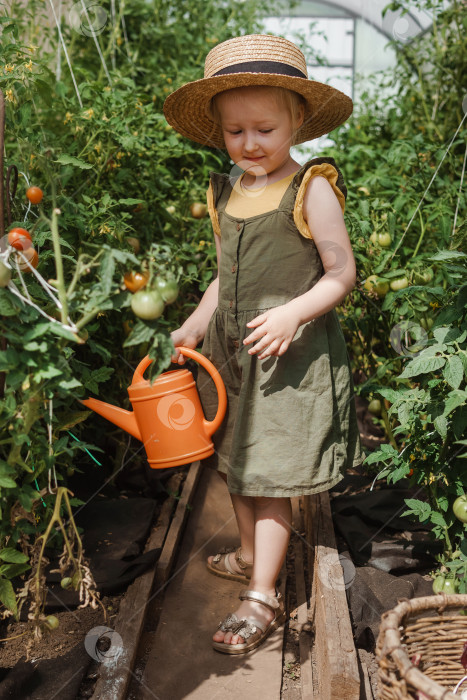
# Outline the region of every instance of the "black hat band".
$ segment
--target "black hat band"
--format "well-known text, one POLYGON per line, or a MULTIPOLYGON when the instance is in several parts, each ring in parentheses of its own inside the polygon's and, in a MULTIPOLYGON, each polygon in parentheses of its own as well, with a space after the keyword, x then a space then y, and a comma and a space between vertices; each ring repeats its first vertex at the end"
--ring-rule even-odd
POLYGON ((303 72, 296 68, 285 63, 273 61, 261 61, 248 61, 228 66, 214 73, 212 77, 216 77, 222 75, 247 72, 258 73, 279 74, 293 77, 308 78, 303 72))

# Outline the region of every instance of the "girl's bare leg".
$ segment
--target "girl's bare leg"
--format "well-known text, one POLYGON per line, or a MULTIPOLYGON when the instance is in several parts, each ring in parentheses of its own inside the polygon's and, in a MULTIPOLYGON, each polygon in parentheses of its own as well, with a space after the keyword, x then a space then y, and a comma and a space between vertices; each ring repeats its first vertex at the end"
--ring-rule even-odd
MULTIPOLYGON (((239 530, 243 560, 249 563, 253 563, 254 543, 255 517, 254 512, 254 501, 253 497, 239 496, 231 493, 231 498, 239 530)), ((229 555, 229 562, 233 570, 239 573, 243 573, 235 559, 234 552, 229 555)), ((218 472, 225 482, 226 478, 222 472, 218 472)), ((213 557, 211 556, 207 560, 211 563, 213 557)))
MULTIPOLYGON (((275 584, 286 555, 290 535, 291 519, 291 506, 289 498, 252 498, 254 513, 254 559, 253 570, 249 588, 272 596, 276 596, 275 584)), ((238 618, 252 616, 264 622, 265 626, 273 619, 274 613, 268 608, 254 601, 243 601, 235 612, 238 618)), ((227 632, 217 631, 213 637, 214 641, 234 644, 244 642, 241 636, 227 632)), ((244 499, 249 497, 235 497, 244 499)))

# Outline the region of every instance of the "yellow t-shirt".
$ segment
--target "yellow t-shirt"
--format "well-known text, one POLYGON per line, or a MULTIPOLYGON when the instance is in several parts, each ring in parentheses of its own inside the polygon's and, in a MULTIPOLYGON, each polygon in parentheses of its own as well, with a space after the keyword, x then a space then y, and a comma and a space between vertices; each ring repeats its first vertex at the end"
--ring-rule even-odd
MULTIPOLYGON (((237 218, 246 218, 277 209, 284 194, 295 174, 295 173, 256 191, 242 188, 241 177, 236 180, 225 209, 226 213, 237 218)), ((345 209, 345 196, 337 185, 338 173, 335 167, 329 163, 324 162, 310 166, 305 173, 297 193, 293 213, 294 221, 301 235, 312 240, 312 234, 303 215, 303 203, 307 185, 312 178, 318 176, 325 177, 332 187, 341 207, 343 214, 345 209)), ((214 231, 217 235, 221 236, 217 212, 214 205, 211 182, 206 193, 208 209, 214 231)))
POLYGON ((242 182, 244 174, 237 179, 231 193, 224 212, 236 218, 247 218, 268 212, 278 208, 284 194, 293 178, 295 173, 291 173, 290 175, 275 182, 255 189, 246 188, 242 182))

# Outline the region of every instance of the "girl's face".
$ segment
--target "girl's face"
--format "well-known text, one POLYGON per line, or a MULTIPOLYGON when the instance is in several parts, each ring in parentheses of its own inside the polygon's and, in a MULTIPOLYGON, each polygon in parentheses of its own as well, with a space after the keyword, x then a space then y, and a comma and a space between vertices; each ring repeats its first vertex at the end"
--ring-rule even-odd
POLYGON ((289 153, 292 144, 293 128, 290 112, 285 105, 281 105, 273 95, 263 93, 259 87, 246 87, 229 90, 216 96, 216 104, 219 110, 225 144, 230 157, 241 169, 246 171, 254 177, 275 174, 274 179, 280 179, 281 171, 294 162, 289 153))

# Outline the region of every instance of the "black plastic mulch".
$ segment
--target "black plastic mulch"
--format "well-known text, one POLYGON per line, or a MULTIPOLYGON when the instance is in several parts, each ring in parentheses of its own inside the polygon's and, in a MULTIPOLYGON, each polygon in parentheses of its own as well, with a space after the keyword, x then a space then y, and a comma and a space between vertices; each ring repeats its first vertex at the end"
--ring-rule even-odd
POLYGON ((407 487, 401 484, 399 488, 380 487, 376 490, 359 493, 341 494, 345 489, 357 490, 373 481, 367 477, 356 475, 347 475, 331 492, 331 506, 338 547, 344 571, 346 589, 356 646, 374 652, 382 613, 394 607, 400 598, 413 598, 432 594, 432 581, 423 577, 437 566, 435 555, 442 550, 442 544, 430 538, 430 529, 401 515, 407 508, 403 500, 407 498, 420 497, 419 489, 407 487))

